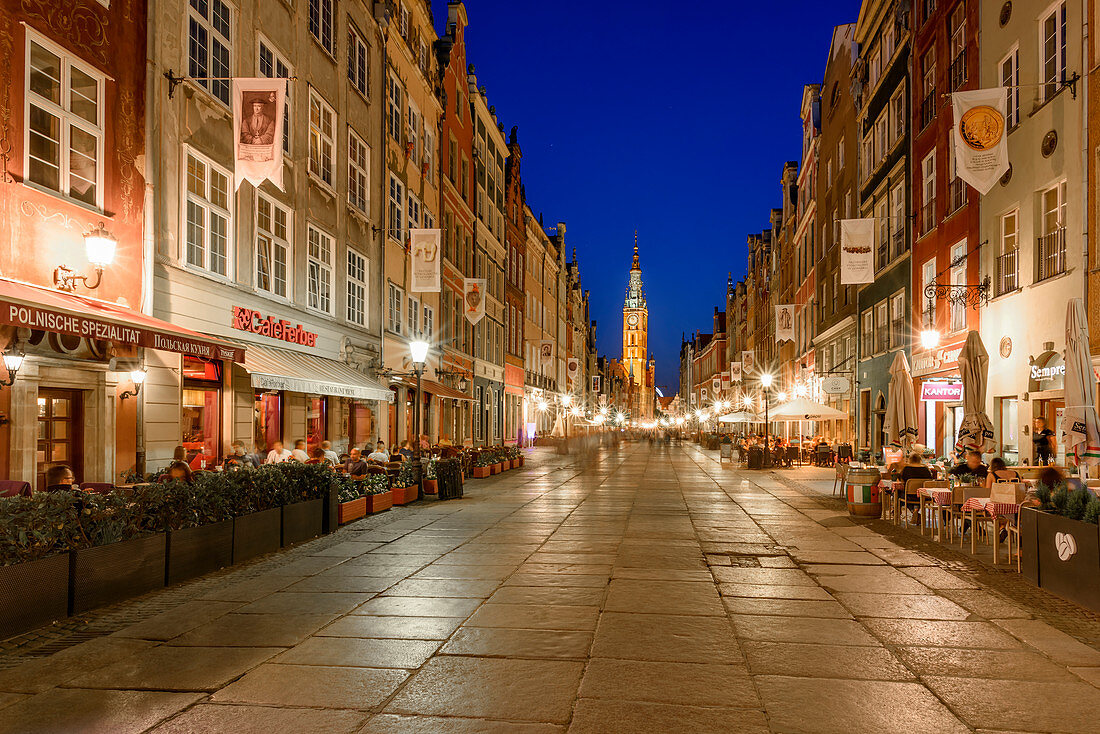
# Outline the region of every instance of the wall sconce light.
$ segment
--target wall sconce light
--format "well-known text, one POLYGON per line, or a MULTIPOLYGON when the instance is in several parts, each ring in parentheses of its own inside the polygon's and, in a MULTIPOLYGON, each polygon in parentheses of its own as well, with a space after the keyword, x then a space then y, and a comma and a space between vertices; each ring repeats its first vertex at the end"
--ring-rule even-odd
POLYGON ((105 229, 105 224, 101 222, 96 227, 84 234, 85 247, 88 260, 95 268, 96 274, 94 283, 89 284, 87 276, 76 275, 75 271, 64 265, 60 265, 55 269, 54 278, 55 287, 65 292, 75 292, 78 282, 90 289, 95 289, 100 285, 104 269, 113 262, 117 245, 117 240, 110 232, 105 229))
POLYGON ((122 392, 119 397, 123 400, 137 396, 146 378, 147 374, 145 369, 138 369, 130 372, 130 377, 133 384, 133 389, 122 392))
POLYGON ((23 364, 25 357, 24 351, 19 347, 17 343, 13 343, 8 352, 3 353, 3 362, 8 374, 8 379, 0 379, 0 387, 11 386, 14 384, 17 374, 23 364))

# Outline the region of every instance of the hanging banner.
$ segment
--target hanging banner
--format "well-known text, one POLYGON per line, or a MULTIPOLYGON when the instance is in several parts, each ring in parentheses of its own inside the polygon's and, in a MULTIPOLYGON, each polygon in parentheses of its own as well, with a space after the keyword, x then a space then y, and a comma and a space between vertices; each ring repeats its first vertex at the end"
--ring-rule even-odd
POLYGON ((720 394, 721 388, 721 378, 717 375, 712 378, 711 388, 716 398, 720 394))
POLYGON ((742 351, 742 362, 743 372, 750 375, 755 369, 755 356, 753 351, 742 351))
POLYGON ((234 152, 234 169, 237 189, 245 179, 257 188, 266 178, 282 190, 283 151, 282 146, 287 79, 283 78, 233 78, 232 85, 234 152))
POLYGON ((732 383, 740 383, 742 380, 742 362, 731 362, 731 367, 730 372, 732 383))
POLYGON ((571 389, 574 386, 579 373, 579 360, 574 357, 567 359, 567 379, 571 389))
POLYGON ((874 283, 874 245, 875 221, 872 217, 862 219, 846 219, 840 221, 841 239, 841 285, 874 283))
POLYGON ((708 387, 701 387, 700 392, 701 404, 706 405, 708 398, 708 387))
POLYGON ((726 390, 730 389, 731 383, 731 376, 729 372, 723 372, 721 375, 722 390, 726 390))
MULTIPOLYGON (((600 375, 594 375, 591 379, 591 390, 593 393, 598 394, 600 390, 600 375)), ((601 399, 602 398, 606 397, 601 395, 601 399)))
POLYGON ((784 341, 794 341, 794 306, 790 304, 782 305, 775 306, 776 314, 776 342, 780 343, 784 341))
POLYGON ((410 291, 417 292, 440 292, 441 288, 440 279, 440 266, 441 260, 440 253, 441 229, 410 229, 410 236, 412 259, 412 267, 410 291))
POLYGON ((539 343, 539 363, 544 367, 550 367, 553 360, 553 350, 554 344, 553 340, 541 340, 539 343))
POLYGON ((476 325, 485 316, 485 307, 484 292, 486 285, 486 279, 468 278, 464 278, 464 312, 466 317, 472 324, 476 325))
POLYGON ((955 125, 953 132, 956 176, 965 181, 984 195, 997 183, 1009 167, 1006 131, 1007 87, 999 87, 963 92, 955 92, 951 94, 955 125))

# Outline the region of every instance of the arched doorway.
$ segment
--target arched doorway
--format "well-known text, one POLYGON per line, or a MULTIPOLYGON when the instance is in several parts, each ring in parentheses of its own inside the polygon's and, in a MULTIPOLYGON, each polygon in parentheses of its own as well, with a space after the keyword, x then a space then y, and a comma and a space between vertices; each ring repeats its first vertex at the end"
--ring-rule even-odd
POLYGON ((886 399, 883 393, 879 392, 876 397, 874 410, 872 414, 872 430, 871 434, 872 444, 872 454, 876 455, 882 451, 884 440, 884 425, 886 409, 886 399))

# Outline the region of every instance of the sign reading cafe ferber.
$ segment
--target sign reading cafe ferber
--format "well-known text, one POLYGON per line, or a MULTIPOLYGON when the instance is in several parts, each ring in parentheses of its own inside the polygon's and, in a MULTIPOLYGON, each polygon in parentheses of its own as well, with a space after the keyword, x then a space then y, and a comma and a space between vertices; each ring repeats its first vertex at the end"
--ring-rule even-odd
POLYGON ((244 179, 258 187, 266 178, 282 190, 283 153, 282 148, 286 88, 287 80, 280 78, 233 78, 232 86, 235 179, 238 188, 244 179))
POLYGON ((261 312, 246 308, 234 306, 232 310, 232 328, 304 346, 312 347, 316 346, 317 334, 305 330, 301 325, 293 326, 290 321, 280 320, 270 316, 265 317, 261 312))

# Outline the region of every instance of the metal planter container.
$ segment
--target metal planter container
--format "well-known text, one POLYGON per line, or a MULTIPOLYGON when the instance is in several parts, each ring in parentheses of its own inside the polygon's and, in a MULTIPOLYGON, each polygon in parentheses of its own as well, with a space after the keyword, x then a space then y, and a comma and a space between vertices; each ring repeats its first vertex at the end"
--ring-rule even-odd
POLYGON ((101 606, 139 595, 164 586, 166 554, 166 533, 160 533, 146 537, 114 543, 107 545, 73 551, 72 578, 72 613, 77 614, 101 606))
POLYGON ((169 532, 167 538, 165 585, 171 585, 231 565, 233 561, 234 520, 230 519, 213 524, 169 532))
POLYGON ((0 567, 0 639, 4 639, 66 617, 69 609, 70 553, 66 552, 33 561, 0 567))

